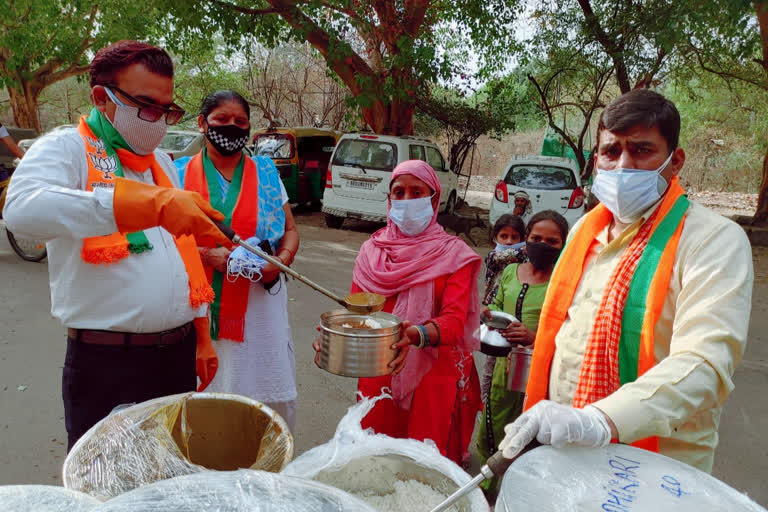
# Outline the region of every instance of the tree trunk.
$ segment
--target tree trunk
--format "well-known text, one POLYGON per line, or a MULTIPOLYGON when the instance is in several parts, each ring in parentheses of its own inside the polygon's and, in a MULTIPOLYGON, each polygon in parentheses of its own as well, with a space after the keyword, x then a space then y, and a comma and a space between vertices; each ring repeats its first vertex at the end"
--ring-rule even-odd
MULTIPOLYGON (((757 206, 753 219, 753 223, 764 223, 768 221, 768 149, 763 159, 762 176, 758 197, 757 206)), ((759 25, 762 45, 762 59, 761 64, 766 74, 768 74, 768 2, 764 1, 755 1, 755 7, 759 25)))
POLYGON ((763 159, 762 178, 758 196, 757 207, 753 219, 753 223, 755 224, 768 222, 768 150, 763 159))
POLYGON ((28 82, 21 83, 22 90, 12 87, 8 87, 9 98, 14 117, 14 124, 20 128, 31 128, 40 133, 41 129, 37 111, 40 90, 32 84, 28 82))
POLYGON ((396 102, 386 103, 380 99, 374 99, 371 106, 362 108, 363 117, 366 122, 374 133, 385 135, 413 135, 413 118, 415 109, 415 105, 411 103, 396 102))

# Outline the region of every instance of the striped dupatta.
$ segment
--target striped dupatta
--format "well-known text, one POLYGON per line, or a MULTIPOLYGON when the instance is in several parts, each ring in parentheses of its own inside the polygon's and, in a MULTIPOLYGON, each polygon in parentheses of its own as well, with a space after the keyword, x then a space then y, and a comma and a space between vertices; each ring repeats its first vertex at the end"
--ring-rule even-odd
MULTIPOLYGON (((226 197, 222 197, 217 170, 203 149, 188 162, 184 178, 184 189, 198 192, 225 216, 224 224, 231 226, 243 240, 256 236, 261 240, 269 240, 274 250, 284 234, 285 218, 282 203, 282 194, 277 171, 271 161, 262 157, 258 157, 258 165, 249 157, 244 155, 234 174, 226 197)), ((245 321, 251 280, 241 278, 231 280, 223 273, 206 266, 206 274, 216 295, 211 305, 211 335, 214 340, 225 339, 238 342, 244 342, 245 321)))

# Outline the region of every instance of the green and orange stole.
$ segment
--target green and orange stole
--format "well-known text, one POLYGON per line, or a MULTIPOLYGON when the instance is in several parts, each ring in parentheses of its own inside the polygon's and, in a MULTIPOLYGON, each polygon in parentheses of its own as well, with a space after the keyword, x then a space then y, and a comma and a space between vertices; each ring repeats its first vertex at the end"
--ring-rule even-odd
MULTIPOLYGON (((234 174, 226 197, 222 197, 216 169, 207 157, 203 158, 203 151, 190 159, 185 175, 184 184, 185 189, 199 192, 216 209, 225 215, 224 223, 233 228, 238 235, 245 240, 256 234, 259 218, 259 201, 256 195, 259 191, 259 178, 255 162, 244 155, 234 174)), ((231 282, 224 273, 215 270, 209 266, 205 266, 206 275, 215 293, 215 298, 211 304, 211 337, 216 340, 222 338, 239 342, 244 341, 245 314, 248 306, 248 299, 251 282, 247 279, 239 278, 231 282)))
MULTIPOLYGON (((588 339, 572 406, 581 408, 607 397, 625 384, 632 382, 655 365, 654 346, 654 328, 661 314, 673 271, 673 265, 689 202, 675 176, 662 202, 642 225, 621 257, 609 280, 588 339)), ((555 349, 555 338, 565 319, 583 273, 583 266, 598 233, 611 223, 612 215, 601 203, 587 217, 568 243, 552 276, 541 315, 528 382, 525 410, 547 397, 551 364, 555 349)), ((632 445, 658 452, 658 438, 652 437, 637 441, 632 445)))
MULTIPOLYGON (((137 172, 151 171, 155 185, 163 187, 173 187, 172 183, 156 160, 153 154, 141 156, 124 149, 112 147, 100 126, 113 130, 103 118, 101 113, 94 109, 89 118, 81 117, 78 130, 85 144, 88 175, 85 190, 92 191, 97 187, 114 188, 116 177, 124 177, 123 165, 137 172), (99 131, 99 136, 94 135, 94 131, 99 131)), ((133 254, 137 254, 153 249, 144 232, 128 233, 117 232, 109 235, 86 238, 81 249, 81 258, 88 264, 109 264, 117 262, 133 254)), ((191 307, 196 309, 205 303, 210 303, 214 298, 214 293, 207 281, 194 236, 175 236, 175 242, 185 267, 189 281, 191 307)))

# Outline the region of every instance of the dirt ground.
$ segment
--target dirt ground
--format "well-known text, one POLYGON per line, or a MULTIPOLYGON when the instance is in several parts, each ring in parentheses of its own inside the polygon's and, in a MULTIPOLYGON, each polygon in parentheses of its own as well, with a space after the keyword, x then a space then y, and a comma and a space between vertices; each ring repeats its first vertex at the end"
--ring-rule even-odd
MULTIPOLYGON (((12 252, 3 234, 0 238, 0 391, 0 484, 60 484, 66 437, 61 399, 61 372, 65 348, 65 334, 58 322, 51 317, 46 264, 25 263, 12 252)), ((756 276, 749 342, 745 356, 735 375, 736 388, 725 407, 720 429, 721 441, 717 451, 714 475, 749 495, 764 506, 768 506, 768 488, 764 485, 768 470, 768 404, 765 395, 768 384, 768 248, 754 248, 756 276)), ((336 307, 334 303, 297 282, 289 282, 289 313, 296 350, 298 394, 296 445, 297 454, 326 441, 332 436, 339 420, 354 401, 355 380, 324 373, 313 365, 311 344, 320 314, 336 307)), ((338 292, 348 290, 355 257, 360 245, 378 226, 353 222, 342 230, 326 229, 319 214, 296 213, 302 239, 301 248, 294 265, 298 271, 338 292)), ((476 250, 483 256, 490 244, 483 242, 476 250)), ((481 230, 475 229, 473 239, 486 241, 481 230)), ((477 207, 481 207, 485 196, 477 196, 477 207)))

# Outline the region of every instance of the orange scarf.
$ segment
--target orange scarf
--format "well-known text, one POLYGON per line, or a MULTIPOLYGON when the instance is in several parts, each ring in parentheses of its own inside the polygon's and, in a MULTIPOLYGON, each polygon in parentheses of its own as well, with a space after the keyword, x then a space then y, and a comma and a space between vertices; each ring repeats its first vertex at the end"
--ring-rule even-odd
MULTIPOLYGON (((238 342, 244 341, 245 319, 251 282, 247 279, 239 278, 231 282, 223 273, 216 271, 211 266, 205 266, 206 275, 215 292, 215 299, 211 305, 211 334, 214 339, 226 339, 238 342)), ((245 240, 256 235, 259 209, 258 190, 258 172, 255 162, 245 155, 241 180, 238 184, 233 178, 232 192, 239 194, 231 211, 221 211, 225 216, 224 223, 232 227, 239 236, 245 240), (239 185, 239 191, 235 188, 239 185)), ((186 171, 184 181, 184 189, 199 192, 206 200, 211 201, 209 186, 219 186, 213 178, 210 184, 204 168, 202 151, 191 158, 186 171)), ((215 209, 220 207, 214 204, 215 209)), ((222 203, 228 202, 222 199, 222 203)))
MULTIPOLYGON (((93 191, 96 187, 115 188, 115 173, 120 167, 114 156, 109 156, 106 151, 104 141, 95 136, 82 116, 78 129, 85 144, 88 168, 87 191, 93 191)), ((184 235, 174 239, 188 275, 190 290, 190 306, 195 309, 206 303, 213 302, 214 294, 206 278, 195 240, 193 236, 184 235)), ((92 264, 111 264, 131 255, 127 234, 117 232, 110 235, 86 238, 80 254, 84 262, 92 264)), ((157 186, 173 188, 173 184, 157 162, 153 154, 141 156, 123 149, 117 149, 116 153, 121 165, 138 172, 151 170, 154 182, 157 186)), ((135 252, 152 249, 147 245, 135 252)))
MULTIPOLYGON (((683 225, 684 213, 689 205, 676 177, 670 181, 669 189, 662 202, 640 229, 621 258, 608 283, 592 330, 586 345, 573 405, 577 407, 584 407, 613 393, 623 384, 634 380, 655 365, 654 346, 654 328, 661 314, 671 278, 675 256, 683 225), (627 349, 620 344, 634 345, 635 351, 627 356, 627 349), (620 359, 623 366, 635 365, 620 375, 620 359), (633 307, 624 309, 630 302, 633 307)), ((527 388, 525 411, 548 396, 551 364, 555 350, 555 338, 565 320, 583 273, 584 264, 598 233, 611 223, 612 214, 601 204, 588 214, 581 226, 568 243, 552 276, 541 314, 527 388)), ((658 452, 658 438, 654 437, 637 441, 632 445, 658 452)))

